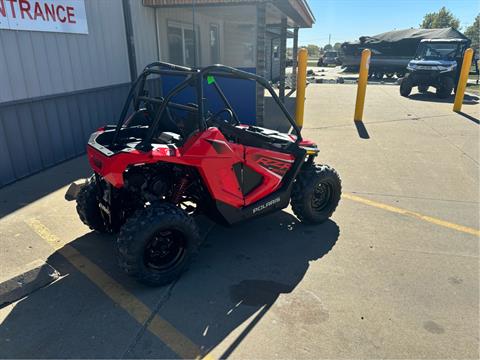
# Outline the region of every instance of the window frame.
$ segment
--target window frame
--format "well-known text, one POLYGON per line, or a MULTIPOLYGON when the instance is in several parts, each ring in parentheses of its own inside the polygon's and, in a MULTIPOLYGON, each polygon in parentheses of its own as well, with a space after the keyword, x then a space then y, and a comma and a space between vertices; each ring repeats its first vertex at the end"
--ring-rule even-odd
POLYGON ((200 28, 198 24, 194 27, 192 24, 179 21, 175 20, 167 20, 166 22, 167 32, 166 30, 167 40, 168 58, 171 62, 170 44, 169 35, 169 28, 175 28, 181 30, 182 49, 182 64, 177 64, 184 66, 198 66, 200 58, 201 58, 200 53, 200 28), (186 48, 185 33, 186 29, 192 31, 194 35, 194 47, 195 51, 193 64, 187 64, 186 57, 186 48))

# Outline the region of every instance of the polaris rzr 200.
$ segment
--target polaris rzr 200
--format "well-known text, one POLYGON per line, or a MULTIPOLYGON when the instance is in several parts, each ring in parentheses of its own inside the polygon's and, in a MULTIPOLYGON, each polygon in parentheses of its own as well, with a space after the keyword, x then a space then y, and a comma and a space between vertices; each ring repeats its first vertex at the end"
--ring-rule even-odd
POLYGON ((413 87, 418 86, 418 91, 422 93, 427 92, 429 87, 431 86, 436 88, 436 94, 438 98, 448 98, 456 88, 463 59, 464 52, 468 48, 470 41, 466 39, 423 39, 419 45, 415 58, 409 62, 407 67, 408 73, 402 80, 400 86, 400 94, 405 97, 409 96, 413 87))
POLYGON ((326 165, 317 165, 314 161, 319 151, 316 144, 301 137, 300 130, 267 81, 262 77, 226 66, 215 65, 199 69, 158 62, 147 66, 131 88, 117 124, 105 126, 92 134, 88 142, 87 151, 88 159, 94 173, 77 194, 77 210, 81 220, 92 229, 101 232, 118 233, 116 244, 119 265, 126 273, 147 284, 162 285, 171 282, 184 270, 199 241, 199 233, 194 216, 203 214, 218 222, 233 224, 280 210, 291 204, 294 213, 304 223, 318 224, 328 219, 337 207, 341 194, 340 179, 335 170, 326 165), (232 78, 253 81, 267 89, 290 123, 292 131, 288 134, 242 123, 220 86, 221 79, 232 78), (181 80, 164 96, 154 96, 147 90, 167 75, 181 80), (215 95, 222 105, 216 109, 209 108, 215 101, 206 97, 207 93, 215 95), (185 91, 194 97, 185 103, 175 102, 185 91))

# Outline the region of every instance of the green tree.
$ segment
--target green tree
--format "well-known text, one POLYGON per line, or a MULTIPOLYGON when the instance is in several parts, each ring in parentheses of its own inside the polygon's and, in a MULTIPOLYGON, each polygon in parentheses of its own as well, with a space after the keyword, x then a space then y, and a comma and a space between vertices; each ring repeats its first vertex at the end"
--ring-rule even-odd
POLYGON ((437 12, 428 13, 424 16, 422 24, 420 24, 421 28, 430 29, 451 27, 455 29, 459 29, 460 25, 460 21, 447 9, 443 7, 437 12))
POLYGON ((339 51, 341 47, 341 43, 337 42, 338 43, 335 43, 333 47, 335 51, 339 51))
POLYGON ((331 51, 333 49, 332 45, 328 44, 324 46, 324 51, 331 51))
POLYGON ((475 52, 479 52, 480 48, 480 14, 476 16, 474 23, 466 28, 464 32, 465 36, 466 36, 472 41, 471 46, 475 51, 475 52))
POLYGON ((309 44, 308 46, 307 44, 307 49, 309 57, 318 57, 320 53, 320 49, 319 46, 313 44, 309 44))

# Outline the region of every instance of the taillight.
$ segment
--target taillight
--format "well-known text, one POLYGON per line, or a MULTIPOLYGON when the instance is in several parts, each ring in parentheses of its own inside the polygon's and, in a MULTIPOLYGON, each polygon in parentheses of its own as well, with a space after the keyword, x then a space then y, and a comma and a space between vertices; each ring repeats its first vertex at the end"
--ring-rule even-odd
POLYGON ((98 168, 101 169, 103 165, 101 161, 96 158, 93 157, 92 160, 93 164, 98 168))

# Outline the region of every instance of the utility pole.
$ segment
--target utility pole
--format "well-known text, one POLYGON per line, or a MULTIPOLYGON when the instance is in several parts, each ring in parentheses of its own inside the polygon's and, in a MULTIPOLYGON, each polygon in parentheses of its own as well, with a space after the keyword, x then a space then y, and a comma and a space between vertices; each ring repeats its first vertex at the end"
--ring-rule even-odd
POLYGON ((329 39, 328 44, 331 45, 331 34, 329 34, 329 39))

